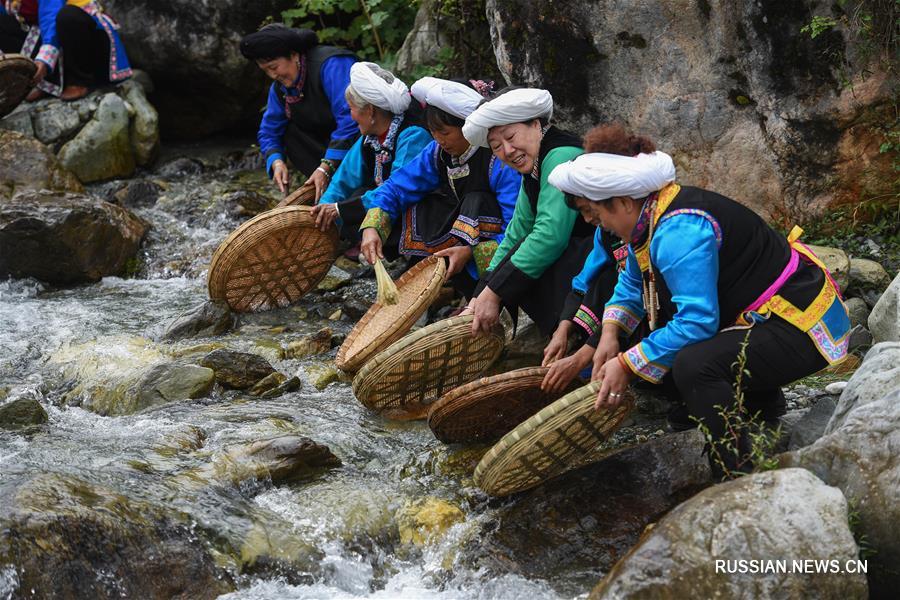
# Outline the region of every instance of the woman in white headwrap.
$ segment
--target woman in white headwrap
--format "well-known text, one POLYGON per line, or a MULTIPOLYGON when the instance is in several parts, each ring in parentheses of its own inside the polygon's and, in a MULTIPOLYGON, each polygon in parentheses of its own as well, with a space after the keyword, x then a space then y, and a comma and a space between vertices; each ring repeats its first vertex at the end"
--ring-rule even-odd
POLYGON ((384 254, 384 249, 408 256, 444 255, 449 261, 447 277, 458 291, 469 297, 479 277, 486 267, 502 239, 506 227, 512 216, 521 181, 519 173, 494 158, 489 149, 470 145, 460 132, 465 120, 485 99, 474 87, 485 89, 485 84, 477 81, 463 82, 426 77, 416 82, 411 89, 414 98, 425 106, 425 123, 435 139, 414 159, 401 168, 393 171, 390 179, 367 197, 371 206, 361 226, 362 234, 361 253, 372 263, 384 254))
POLYGON ((468 115, 462 133, 472 145, 489 147, 498 158, 524 176, 513 218, 506 230, 506 235, 481 278, 469 307, 474 312, 473 333, 488 331, 497 322, 501 305, 523 308, 545 335, 551 333, 556 327, 572 279, 581 267, 590 250, 594 228, 578 218, 578 213, 566 204, 564 194, 547 183, 547 177, 554 167, 582 153, 580 138, 549 125, 553 110, 553 98, 545 89, 519 88, 505 91, 468 115))
POLYGON ((714 192, 676 184, 672 159, 661 151, 629 157, 606 154, 587 154, 554 169, 549 183, 575 197, 580 209, 630 243, 626 266, 604 311, 601 338, 595 354, 593 378, 602 380, 595 406, 617 406, 628 383, 636 377, 672 388, 686 405, 679 415, 670 412, 670 424, 692 427, 689 416, 703 423, 711 433, 710 463, 719 478, 751 468, 746 430, 739 430, 726 441, 727 424, 722 415, 743 410, 771 421, 785 410, 780 387, 846 358, 850 322, 838 290, 823 264, 797 240, 801 232, 797 227, 786 240, 749 209, 714 192), (620 353, 620 334, 631 334, 645 318, 651 333, 638 343, 620 353), (739 404, 734 389, 736 374, 733 366, 742 350, 746 359, 739 404))
POLYGON ((350 68, 350 82, 345 94, 351 117, 356 123, 362 136, 350 149, 337 169, 327 189, 313 209, 317 226, 324 230, 338 221, 342 237, 355 241, 359 239, 359 227, 370 205, 367 194, 387 181, 393 169, 398 169, 417 156, 433 139, 421 125, 422 108, 412 100, 407 86, 392 74, 373 63, 359 62, 350 68))

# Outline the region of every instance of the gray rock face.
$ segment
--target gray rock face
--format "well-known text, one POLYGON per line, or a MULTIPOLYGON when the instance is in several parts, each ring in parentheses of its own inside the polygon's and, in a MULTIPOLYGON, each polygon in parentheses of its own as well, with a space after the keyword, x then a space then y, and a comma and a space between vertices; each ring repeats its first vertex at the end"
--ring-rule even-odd
POLYGON ((900 387, 900 342, 885 342, 872 347, 867 354, 862 364, 854 374, 841 394, 840 399, 832 417, 825 431, 826 435, 840 428, 851 412, 858 407, 878 400, 900 387))
POLYGON ((121 86, 125 94, 125 98, 133 111, 133 117, 131 122, 129 136, 136 163, 141 166, 149 164, 155 159, 159 149, 159 120, 157 111, 145 96, 143 86, 134 82, 128 81, 121 86))
POLYGON ((62 164, 76 174, 81 181, 89 182, 120 177, 127 177, 133 174, 136 165, 129 134, 130 117, 128 108, 124 100, 114 93, 104 95, 93 117, 73 139, 63 145, 59 152, 59 157, 62 164))
POLYGON ((837 404, 837 399, 833 397, 823 397, 815 404, 793 425, 790 435, 788 449, 792 450, 810 445, 822 436, 837 404))
POLYGON ((215 370, 215 378, 218 383, 228 388, 241 389, 249 388, 275 371, 265 359, 255 354, 240 352, 224 349, 219 349, 208 354, 201 360, 200 365, 215 370))
POLYGON ((867 324, 870 311, 864 300, 855 297, 845 300, 845 305, 849 313, 850 321, 852 327, 859 325, 865 326, 867 324))
POLYGON ((875 261, 866 259, 854 258, 850 260, 850 285, 855 289, 861 290, 866 289, 874 289, 880 291, 886 288, 890 282, 890 277, 882 265, 875 261))
POLYGON ((324 469, 337 467, 341 465, 340 459, 332 453, 329 448, 303 436, 293 435, 284 435, 229 447, 225 453, 228 459, 224 463, 233 465, 231 474, 239 479, 246 475, 244 468, 248 468, 254 471, 254 477, 260 479, 269 477, 273 483, 306 479, 319 473, 324 469))
POLYGON ((77 109, 70 104, 52 103, 36 108, 32 115, 32 120, 35 136, 40 141, 45 144, 52 144, 61 139, 68 138, 80 129, 82 122, 77 109))
POLYGON ((868 598, 866 575, 840 573, 809 576, 779 573, 727 573, 727 562, 722 563, 726 572, 716 574, 716 561, 787 559, 797 557, 839 560, 842 567, 844 562, 856 560, 858 549, 848 525, 848 505, 840 490, 830 487, 804 469, 785 469, 754 474, 707 489, 674 509, 656 524, 591 593, 590 599, 663 598, 868 598))
POLYGON ((839 420, 833 420, 828 434, 812 445, 780 457, 782 466, 806 468, 827 483, 841 489, 846 497, 854 503, 860 518, 860 534, 866 536, 866 543, 876 551, 868 560, 872 597, 893 597, 900 582, 897 566, 900 562, 900 485, 900 462, 896 459, 900 444, 900 388, 878 399, 867 398, 839 420))
MULTIPOLYGON (((831 14, 825 5, 807 0, 793 2, 725 0, 572 0, 487 0, 486 5, 496 59, 507 82, 545 87, 555 96, 557 122, 579 134, 595 123, 618 120, 651 137, 676 160, 679 182, 709 188, 741 201, 759 211, 796 216, 834 200, 856 200, 860 188, 876 193, 891 193, 890 163, 878 150, 876 127, 889 103, 890 75, 880 70, 864 81, 855 79, 852 90, 839 85, 839 75, 822 56, 831 51, 854 62, 857 58, 843 32, 835 29, 813 39, 798 31, 816 15, 831 14)), ((854 64, 850 71, 863 74, 862 65, 854 64)))
POLYGON ((214 3, 185 0, 160 0, 152 2, 134 2, 127 0, 106 0, 103 8, 119 22, 122 36, 131 61, 148 72, 155 84, 154 103, 162 116, 161 125, 164 135, 182 137, 199 138, 241 123, 255 125, 259 122, 259 109, 263 104, 268 87, 264 75, 256 65, 240 56, 239 45, 241 37, 256 30, 266 19, 296 5, 295 0, 266 0, 248 3, 237 0, 222 0, 214 3))
POLYGON ((33 277, 55 285, 65 285, 96 281, 107 275, 119 275, 124 272, 128 261, 134 257, 147 230, 147 224, 123 208, 77 194, 44 192, 23 192, 7 202, 0 203, 0 277, 33 277))
POLYGON ((894 341, 900 341, 900 274, 898 274, 890 284, 873 308, 868 321, 869 329, 872 333, 875 342, 894 341))
POLYGON ((51 150, 36 140, 19 133, 0 129, 0 201, 25 190, 53 190, 73 192, 84 192, 83 187, 74 174, 62 167, 51 150))
POLYGON ((32 398, 21 398, 0 406, 0 429, 15 430, 27 429, 37 425, 45 424, 48 420, 48 416, 46 412, 38 401, 32 398))
POLYGON ((415 19, 414 25, 397 54, 397 71, 405 73, 413 72, 419 65, 431 65, 437 63, 441 49, 448 45, 448 41, 441 31, 440 19, 437 13, 440 3, 435 0, 423 0, 415 19))
POLYGON ((235 318, 225 302, 207 301, 197 307, 179 315, 167 326, 161 337, 163 341, 173 341, 195 337, 206 337, 219 335, 231 329, 235 322, 235 318))

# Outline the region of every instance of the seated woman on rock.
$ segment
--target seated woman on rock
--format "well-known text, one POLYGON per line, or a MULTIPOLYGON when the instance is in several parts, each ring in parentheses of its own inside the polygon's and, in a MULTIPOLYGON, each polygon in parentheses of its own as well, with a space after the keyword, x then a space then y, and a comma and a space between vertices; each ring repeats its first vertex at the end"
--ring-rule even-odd
POLYGON ((657 151, 632 157, 589 153, 554 169, 549 182, 570 194, 591 200, 602 225, 630 243, 627 262, 603 315, 601 338, 595 356, 593 378, 603 380, 595 403, 598 408, 618 405, 626 386, 636 376, 655 384, 670 376, 690 415, 706 426, 714 441, 710 451, 710 464, 718 478, 750 467, 747 428, 725 438, 729 427, 724 415, 743 409, 768 411, 774 417, 783 398, 780 387, 846 358, 850 322, 837 288, 821 261, 797 239, 802 231, 796 228, 786 240, 767 225, 756 213, 734 201, 711 191, 675 184, 675 168, 669 156, 657 151), (631 332, 647 316, 651 333, 637 344, 619 353, 619 331, 631 332), (737 406, 735 365, 741 352, 745 358, 742 390, 746 404, 737 406))
MULTIPOLYGON (((600 318, 617 282, 618 272, 624 268, 628 250, 623 241, 601 227, 594 203, 585 198, 568 196, 567 201, 579 211, 585 221, 596 227, 592 251, 586 260, 583 269, 572 281, 572 289, 566 300, 559 324, 544 352, 543 366, 551 366, 542 383, 542 389, 549 392, 560 392, 583 370, 591 366, 594 354, 599 342, 601 331, 600 318), (566 358, 569 339, 575 335, 577 349, 566 358)), ((591 129, 584 137, 585 153, 603 153, 631 156, 655 151, 655 147, 649 138, 632 135, 620 124, 605 124, 591 129)))
POLYGON ((573 278, 581 268, 591 248, 595 228, 578 218, 578 212, 567 205, 563 192, 547 184, 547 177, 554 167, 582 153, 581 140, 548 124, 554 108, 550 92, 541 89, 519 88, 505 91, 470 114, 463 127, 463 135, 474 146, 490 147, 495 156, 523 175, 522 182, 514 213, 503 240, 481 278, 468 308, 474 312, 473 333, 489 331, 498 320, 502 303, 511 308, 522 307, 545 335, 555 329, 573 278))
POLYGON ((373 63, 361 62, 352 66, 350 73, 350 81, 345 94, 351 110, 351 116, 362 135, 352 146, 336 172, 327 190, 313 209, 317 226, 324 230, 338 221, 342 238, 358 242, 360 225, 371 207, 371 191, 386 182, 393 171, 412 161, 433 139, 421 124, 422 110, 417 102, 413 102, 407 86, 392 74, 373 63))
POLYGON ((240 50, 245 57, 255 61, 273 82, 269 90, 267 105, 260 124, 257 136, 261 152, 265 156, 267 172, 282 192, 288 192, 290 177, 286 160, 307 177, 310 185, 315 185, 317 200, 327 187, 329 180, 358 136, 358 130, 351 117, 344 93, 349 83, 350 69, 358 60, 350 50, 319 44, 316 34, 312 30, 288 28, 282 24, 271 24, 241 39, 240 50))
POLYGON ((0 52, 19 53, 34 59, 38 68, 34 78, 35 88, 26 99, 32 102, 47 94, 60 97, 67 101, 84 97, 91 87, 120 82, 130 77, 132 73, 124 47, 117 31, 119 25, 103 12, 98 2, 87 0, 8 0, 0 4, 0 52))
POLYGON ((424 120, 435 139, 424 148, 419 155, 400 169, 394 169, 389 179, 368 197, 371 205, 363 222, 361 251, 371 264, 383 256, 383 245, 398 246, 399 254, 410 256, 446 256, 449 260, 448 277, 459 291, 470 297, 480 275, 486 268, 503 237, 503 233, 512 216, 521 183, 521 174, 494 158, 489 149, 468 144, 461 132, 465 119, 485 98, 471 86, 458 82, 427 77, 416 82, 411 89, 413 96, 426 107, 424 120))

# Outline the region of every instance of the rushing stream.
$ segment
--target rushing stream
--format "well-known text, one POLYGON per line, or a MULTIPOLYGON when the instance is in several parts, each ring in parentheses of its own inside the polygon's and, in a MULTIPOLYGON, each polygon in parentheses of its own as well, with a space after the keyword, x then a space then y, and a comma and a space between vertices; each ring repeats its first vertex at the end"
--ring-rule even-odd
MULTIPOLYGON (((561 570, 553 580, 532 579, 488 568, 469 557, 498 507, 471 484, 473 458, 464 450, 445 447, 433 437, 425 423, 391 423, 369 413, 353 397, 349 383, 337 382, 318 392, 308 381, 308 370, 331 360, 330 356, 284 360, 270 348, 326 325, 345 333, 352 323, 330 322, 289 309, 256 321, 248 320, 224 336, 171 343, 152 342, 166 321, 206 300, 205 270, 218 243, 242 220, 220 200, 243 185, 271 195, 266 181, 239 169, 228 148, 207 149, 203 172, 179 175, 145 174, 165 185, 156 204, 132 210, 153 225, 135 278, 112 278, 69 290, 52 290, 33 280, 0 281, 0 387, 10 398, 35 397, 49 413, 49 424, 31 435, 0 431, 0 506, 40 507, 59 486, 97 488, 75 495, 91 507, 92 494, 110 493, 139 512, 147 505, 190 532, 188 541, 207 549, 237 589, 222 598, 558 598, 586 594, 597 575, 561 570), (273 399, 259 399, 240 392, 216 390, 207 398, 170 404, 129 416, 104 417, 79 407, 80 400, 155 362, 208 350, 213 343, 264 354, 278 371, 304 379, 302 390, 273 399), (283 433, 298 433, 330 447, 344 465, 307 482, 278 484, 230 473, 220 459, 224 447, 283 433), (445 533, 421 544, 403 539, 403 514, 429 500, 462 515, 445 533)), ((19 586, 15 565, 0 564, 0 598, 28 596, 19 586)), ((96 573, 97 580, 115 590, 115 572, 96 573)), ((115 183, 92 188, 91 193, 105 195, 115 188, 115 183)))

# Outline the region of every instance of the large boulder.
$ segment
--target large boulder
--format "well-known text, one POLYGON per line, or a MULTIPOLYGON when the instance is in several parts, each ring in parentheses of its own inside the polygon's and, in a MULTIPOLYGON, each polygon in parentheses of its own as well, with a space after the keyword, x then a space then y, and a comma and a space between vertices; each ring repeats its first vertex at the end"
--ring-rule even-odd
POLYGON ((900 341, 900 274, 899 272, 878 300, 869 316, 868 327, 872 334, 875 342, 892 341, 900 341))
POLYGON ((128 108, 124 100, 114 93, 110 93, 103 96, 91 121, 70 141, 64 144, 58 153, 62 164, 71 170, 84 182, 88 182, 129 176, 133 174, 136 165, 134 156, 130 143, 129 128, 130 120, 128 108))
POLYGON ((832 202, 893 193, 891 157, 879 153, 879 126, 891 121, 891 76, 886 70, 873 64, 870 74, 852 44, 852 35, 839 27, 813 38, 799 30, 816 16, 841 17, 831 13, 832 4, 803 0, 799 1, 687 0, 487 0, 486 5, 496 59, 507 82, 545 87, 555 96, 557 122, 579 134, 598 122, 619 120, 655 139, 658 147, 674 156, 681 183, 710 188, 744 202, 758 211, 792 220, 832 202), (840 85, 849 72, 851 85, 840 85))
POLYGON ((828 484, 840 488, 858 515, 860 540, 869 552, 869 581, 873 598, 893 597, 900 584, 900 521, 900 463, 897 458, 900 447, 900 388, 876 400, 867 397, 867 402, 859 404, 839 421, 828 434, 812 445, 780 457, 782 466, 808 469, 828 484))
POLYGON ((249 388, 267 376, 275 372, 274 368, 264 358, 255 354, 224 349, 217 349, 205 356, 199 363, 215 372, 215 378, 218 383, 226 387, 236 389, 244 389, 249 388))
POLYGON ((0 204, 0 277, 33 277, 58 286, 97 281, 105 276, 123 274, 130 259, 134 258, 148 227, 146 223, 121 207, 78 194, 47 192, 24 192, 0 204))
POLYGON ((219 335, 231 329, 236 319, 225 301, 207 301, 202 304, 175 317, 166 327, 160 338, 165 341, 173 341, 195 337, 205 337, 219 335))
POLYGON ((851 412, 857 407, 880 399, 889 393, 900 388, 900 342, 885 342, 873 346, 866 355, 862 364, 855 372, 842 392, 837 406, 825 430, 826 434, 838 430, 851 412))
POLYGON ((56 157, 50 149, 38 141, 21 133, 0 129, 0 201, 10 198, 20 192, 28 190, 54 190, 68 192, 84 192, 83 187, 75 175, 60 165, 56 157))
POLYGON ((850 261, 850 284, 854 290, 866 290, 873 289, 879 292, 885 289, 890 283, 890 277, 883 266, 879 263, 873 260, 858 258, 852 258, 850 261))
POLYGON ((120 23, 122 37, 132 63, 147 71, 153 80, 155 89, 151 99, 159 111, 162 134, 168 137, 197 138, 232 128, 238 124, 255 128, 268 87, 266 78, 256 64, 243 58, 238 50, 241 37, 256 30, 267 19, 273 16, 278 19, 282 10, 296 7, 296 0, 265 0, 249 3, 238 0, 222 0, 215 2, 197 2, 190 0, 159 0, 152 2, 133 2, 129 0, 106 0, 103 8, 120 23))
POLYGON ((765 568, 766 561, 785 560, 785 570, 792 568, 792 559, 836 560, 841 567, 857 559, 858 549, 848 525, 848 505, 840 490, 830 487, 804 469, 785 469, 754 474, 707 489, 674 509, 643 536, 641 540, 612 570, 591 593, 590 599, 667 598, 816 598, 841 600, 868 598, 866 576, 859 573, 834 573, 805 575, 765 570, 758 572, 740 572, 740 561, 757 560, 765 568))
POLYGON ((13 430, 28 430, 48 422, 48 415, 39 402, 33 398, 20 398, 8 403, 0 405, 0 429, 13 430))
POLYGON ((13 490, 15 495, 0 498, 4 507, 0 519, 0 562, 18 584, 18 592, 13 588, 11 597, 82 598, 211 599, 234 589, 229 573, 219 565, 205 542, 197 535, 196 524, 188 517, 69 476, 44 474, 13 490))

